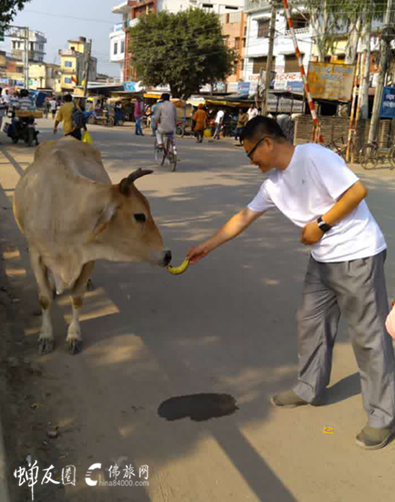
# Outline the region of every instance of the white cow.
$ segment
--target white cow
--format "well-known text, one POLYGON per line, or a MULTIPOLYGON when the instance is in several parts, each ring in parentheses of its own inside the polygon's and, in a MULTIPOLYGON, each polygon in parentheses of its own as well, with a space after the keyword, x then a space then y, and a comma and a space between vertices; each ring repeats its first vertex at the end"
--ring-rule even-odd
POLYGON ((26 170, 16 186, 13 205, 14 215, 18 225, 28 241, 31 263, 37 281, 43 316, 39 344, 40 354, 50 353, 53 348, 53 333, 50 310, 55 293, 61 294, 66 288, 70 290, 73 308, 73 318, 68 330, 67 340, 70 353, 75 354, 81 350, 82 342, 79 314, 88 280, 96 259, 132 262, 147 262, 164 267, 171 262, 171 252, 164 249, 161 236, 152 217, 147 199, 139 192, 134 183, 137 179, 153 171, 139 169, 117 184, 113 185, 103 165, 99 151, 94 147, 69 137, 58 140, 44 142, 36 149, 34 161, 26 170))

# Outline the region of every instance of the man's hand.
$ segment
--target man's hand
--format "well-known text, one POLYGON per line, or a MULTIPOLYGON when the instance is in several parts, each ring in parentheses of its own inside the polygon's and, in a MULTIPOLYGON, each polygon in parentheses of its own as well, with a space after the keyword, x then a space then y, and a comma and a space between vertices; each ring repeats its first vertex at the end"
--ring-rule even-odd
POLYGON ((58 130, 57 127, 54 127, 53 132, 55 134, 57 134, 58 130))
POLYGON ((204 244, 199 244, 194 246, 188 250, 186 257, 190 262, 192 264, 196 264, 209 253, 209 250, 207 246, 203 243, 204 244))
POLYGON ((306 245, 312 245, 320 241, 324 233, 319 227, 317 221, 315 221, 304 225, 306 226, 302 229, 302 233, 300 241, 301 242, 306 245))

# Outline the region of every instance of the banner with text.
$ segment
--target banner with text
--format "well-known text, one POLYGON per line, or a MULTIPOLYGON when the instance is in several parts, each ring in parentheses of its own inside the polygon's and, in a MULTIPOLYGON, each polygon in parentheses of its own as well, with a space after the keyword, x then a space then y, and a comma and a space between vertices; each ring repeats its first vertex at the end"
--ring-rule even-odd
POLYGON ((380 112, 380 118, 386 118, 395 119, 395 87, 384 87, 382 100, 380 112))
POLYGON ((313 99, 320 99, 347 102, 351 99, 355 69, 355 65, 310 62, 308 72, 308 81, 313 99))

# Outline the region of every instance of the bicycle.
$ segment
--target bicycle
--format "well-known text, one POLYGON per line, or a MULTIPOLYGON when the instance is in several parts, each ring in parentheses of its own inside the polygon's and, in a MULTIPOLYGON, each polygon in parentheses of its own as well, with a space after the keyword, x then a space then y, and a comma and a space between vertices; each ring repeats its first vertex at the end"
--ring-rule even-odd
POLYGON ((157 138, 155 138, 154 149, 156 162, 157 162, 159 166, 163 166, 166 159, 172 168, 172 172, 176 172, 177 160, 177 150, 175 141, 174 137, 174 133, 162 133, 162 148, 159 148, 158 145, 157 138))
MULTIPOLYGON (((374 142, 366 144, 361 150, 359 154, 359 160, 363 168, 366 170, 374 169, 380 162, 384 163, 388 162, 391 170, 395 168, 395 145, 389 147, 380 147, 378 142, 374 140, 374 142)), ((387 134, 388 138, 391 137, 387 134)))
POLYGON ((333 151, 340 156, 344 160, 346 160, 347 145, 346 144, 343 137, 341 137, 336 140, 332 139, 330 143, 329 143, 324 147, 328 148, 333 151), (340 139, 340 144, 339 142, 340 139))

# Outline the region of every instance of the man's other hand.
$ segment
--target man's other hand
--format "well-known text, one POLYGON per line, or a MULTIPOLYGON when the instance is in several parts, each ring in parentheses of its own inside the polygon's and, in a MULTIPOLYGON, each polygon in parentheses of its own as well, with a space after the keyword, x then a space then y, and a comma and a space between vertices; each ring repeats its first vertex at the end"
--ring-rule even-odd
POLYGON ((302 231, 300 242, 301 242, 306 245, 312 245, 320 241, 324 233, 319 227, 317 221, 315 221, 310 223, 306 224, 302 231))

